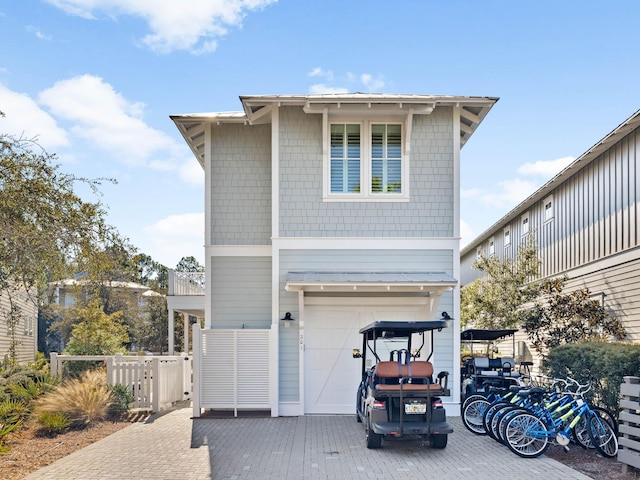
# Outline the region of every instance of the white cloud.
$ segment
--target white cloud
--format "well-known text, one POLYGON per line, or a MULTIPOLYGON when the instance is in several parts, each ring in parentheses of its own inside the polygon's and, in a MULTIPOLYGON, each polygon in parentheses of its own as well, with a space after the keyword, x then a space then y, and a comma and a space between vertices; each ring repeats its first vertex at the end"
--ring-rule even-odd
POLYGON ((205 180, 204 171, 202 167, 199 163, 195 158, 191 157, 184 162, 179 169, 179 175, 182 180, 191 185, 196 186, 204 187, 205 180))
POLYGON ((574 161, 576 157, 568 156, 566 157, 562 157, 555 160, 547 161, 538 161, 521 165, 518 169, 518 173, 525 175, 533 175, 542 176, 549 179, 556 175, 574 161))
POLYGON ((20 137, 32 138, 34 136, 42 147, 48 150, 59 147, 64 147, 70 143, 66 132, 58 126, 54 118, 40 108, 36 102, 27 95, 13 91, 0 84, 0 111, 4 112, 6 116, 0 118, 1 132, 20 137))
POLYGON ((228 28, 241 27, 243 19, 248 12, 262 9, 278 0, 190 0, 185 2, 150 0, 46 0, 51 4, 71 15, 75 15, 87 19, 96 19, 99 14, 114 18, 123 15, 141 18, 146 21, 151 31, 142 40, 148 47, 157 52, 166 53, 178 50, 187 50, 195 54, 214 51, 217 45, 216 39, 227 34, 228 28))
POLYGON ((475 237, 475 235, 468 223, 461 219, 460 222, 461 247, 463 248, 472 241, 475 237))
POLYGON ((485 191, 478 196, 482 202, 490 206, 505 208, 510 208, 515 206, 524 200, 538 188, 540 183, 517 178, 498 182, 498 188, 493 191, 485 191))
POLYGON ((39 39, 48 41, 52 40, 52 36, 50 35, 45 34, 38 29, 37 27, 31 26, 27 26, 26 29, 27 32, 32 33, 39 39))
POLYGON ((370 74, 365 73, 360 75, 360 80, 365 87, 369 92, 379 91, 384 88, 385 82, 379 77, 375 78, 370 74))
POLYGON ((143 232, 147 235, 151 247, 149 251, 153 251, 152 257, 167 266, 176 265, 182 257, 193 255, 203 264, 204 254, 204 213, 188 213, 177 215, 173 215, 160 219, 154 224, 143 227, 143 232))
POLYGON ((185 148, 164 133, 149 126, 143 120, 144 105, 138 102, 129 102, 109 84, 97 76, 84 75, 57 82, 54 86, 40 93, 39 101, 50 109, 53 116, 72 122, 71 130, 73 134, 87 141, 96 147, 109 152, 125 164, 137 166, 147 165, 164 170, 175 168, 181 163, 185 148))
POLYGON ((329 86, 323 83, 319 83, 321 84, 316 84, 312 85, 309 89, 309 94, 333 94, 348 93, 348 89, 344 87, 335 87, 329 86))
POLYGON ((385 83, 381 76, 376 77, 368 73, 363 73, 358 75, 348 72, 336 80, 332 70, 326 70, 320 67, 316 67, 308 73, 308 77, 317 78, 323 78, 322 82, 311 85, 309 89, 309 93, 314 94, 327 94, 346 93, 350 91, 356 91, 379 92, 384 88, 385 83))

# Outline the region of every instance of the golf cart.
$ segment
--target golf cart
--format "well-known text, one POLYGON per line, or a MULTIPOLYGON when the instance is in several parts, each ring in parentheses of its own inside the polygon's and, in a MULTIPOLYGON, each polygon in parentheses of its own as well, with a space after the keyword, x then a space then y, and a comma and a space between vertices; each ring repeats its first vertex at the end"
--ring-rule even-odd
POLYGON ((516 369, 515 352, 515 329, 469 329, 461 332, 461 342, 469 344, 470 354, 462 356, 462 368, 461 375, 462 385, 461 391, 464 399, 470 395, 478 393, 483 394, 489 386, 494 386, 507 388, 512 385, 521 385, 523 379, 529 375, 529 367, 532 362, 521 362, 516 369), (508 337, 512 337, 512 356, 495 356, 499 351, 496 344, 508 337))
POLYGON ((433 364, 429 361, 433 352, 433 332, 447 327, 445 319, 432 321, 379 321, 362 328, 360 332, 363 337, 362 350, 354 350, 353 357, 362 359, 362 380, 357 390, 356 420, 364 424, 366 432, 366 447, 372 449, 382 447, 382 438, 399 437, 427 439, 433 448, 446 448, 448 435, 454 431, 446 422, 446 413, 440 397, 450 395, 448 387, 448 371, 438 374, 435 383, 433 377, 433 364), (420 360, 427 333, 431 335, 430 352, 426 360, 420 360))

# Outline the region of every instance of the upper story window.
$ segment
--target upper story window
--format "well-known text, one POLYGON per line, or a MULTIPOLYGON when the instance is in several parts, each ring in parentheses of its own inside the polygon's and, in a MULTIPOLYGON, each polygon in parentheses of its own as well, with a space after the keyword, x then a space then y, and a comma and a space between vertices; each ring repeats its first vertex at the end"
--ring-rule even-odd
POLYGON ((505 229, 504 232, 504 245, 505 247, 509 246, 511 242, 510 237, 510 231, 509 229, 505 229))
POLYGON ((406 177, 407 171, 403 151, 403 125, 399 123, 365 122, 354 123, 330 123, 330 146, 328 170, 328 186, 324 195, 326 199, 353 200, 393 200, 409 198, 406 177))
POLYGON ((548 197, 544 202, 544 221, 547 222, 553 219, 554 218, 553 203, 553 197, 548 197))
POLYGON ((495 242, 493 237, 489 240, 488 251, 488 255, 491 256, 495 254, 495 242))
POLYGON ((527 213, 521 217, 521 234, 523 237, 529 234, 529 214, 527 213))

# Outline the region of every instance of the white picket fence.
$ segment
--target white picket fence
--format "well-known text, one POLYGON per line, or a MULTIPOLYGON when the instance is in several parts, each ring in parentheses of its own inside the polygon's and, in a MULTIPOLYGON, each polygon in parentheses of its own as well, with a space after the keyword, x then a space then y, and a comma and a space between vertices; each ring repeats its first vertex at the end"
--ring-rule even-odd
POLYGON ((125 386, 132 392, 134 399, 131 408, 146 409, 156 412, 169 408, 174 402, 190 399, 192 388, 192 365, 191 358, 184 354, 177 356, 127 356, 120 354, 109 356, 70 356, 51 353, 50 362, 52 376, 61 376, 63 372, 63 363, 71 361, 99 361, 104 362, 106 368, 107 384, 112 385, 120 384, 125 386))

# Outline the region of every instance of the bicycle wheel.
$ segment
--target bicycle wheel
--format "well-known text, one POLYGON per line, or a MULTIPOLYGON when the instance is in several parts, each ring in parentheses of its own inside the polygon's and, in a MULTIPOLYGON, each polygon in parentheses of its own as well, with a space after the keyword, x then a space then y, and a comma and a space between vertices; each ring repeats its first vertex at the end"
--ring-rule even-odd
POLYGON ((490 404, 488 400, 484 399, 478 399, 468 403, 464 408, 462 414, 462 420, 465 427, 474 434, 481 435, 486 435, 486 431, 484 428, 482 420, 485 411, 490 404))
MULTIPOLYGON (((587 419, 588 415, 584 415, 576 425, 572 431, 573 440, 583 448, 587 449, 591 449, 595 448, 589 436, 587 419)), ((609 423, 614 429, 617 436, 618 428, 617 422, 609 411, 600 407, 590 407, 590 410, 601 418, 609 423)))
POLYGON ((506 412, 502 414, 500 418, 496 429, 498 438, 501 443, 506 444, 505 435, 506 426, 509 420, 518 414, 523 413, 533 413, 526 408, 518 406, 511 406, 506 412))
POLYGON ((493 439, 497 440, 493 432, 491 423, 493 418, 497 411, 511 404, 503 401, 499 401, 494 403, 493 403, 486 409, 482 418, 483 428, 488 435, 493 439))
POLYGON ((507 413, 513 409, 514 405, 510 404, 504 404, 501 408, 497 409, 493 414, 489 423, 490 432, 489 435, 500 443, 504 443, 504 441, 500 435, 499 426, 501 420, 507 413))
POLYGON ((505 430, 505 440, 509 449, 521 457, 528 458, 532 458, 537 457, 545 453, 549 446, 549 437, 550 433, 543 421, 534 415, 527 413, 522 413, 512 417, 507 423, 505 430))
POLYGON ((462 411, 471 401, 480 400, 487 400, 487 396, 482 394, 476 393, 477 394, 473 394, 466 397, 465 398, 462 404, 462 411))
POLYGON ((616 433, 613 426, 596 414, 589 413, 588 426, 589 436, 594 446, 599 453, 606 457, 615 457, 618 452, 618 442, 616 433))

